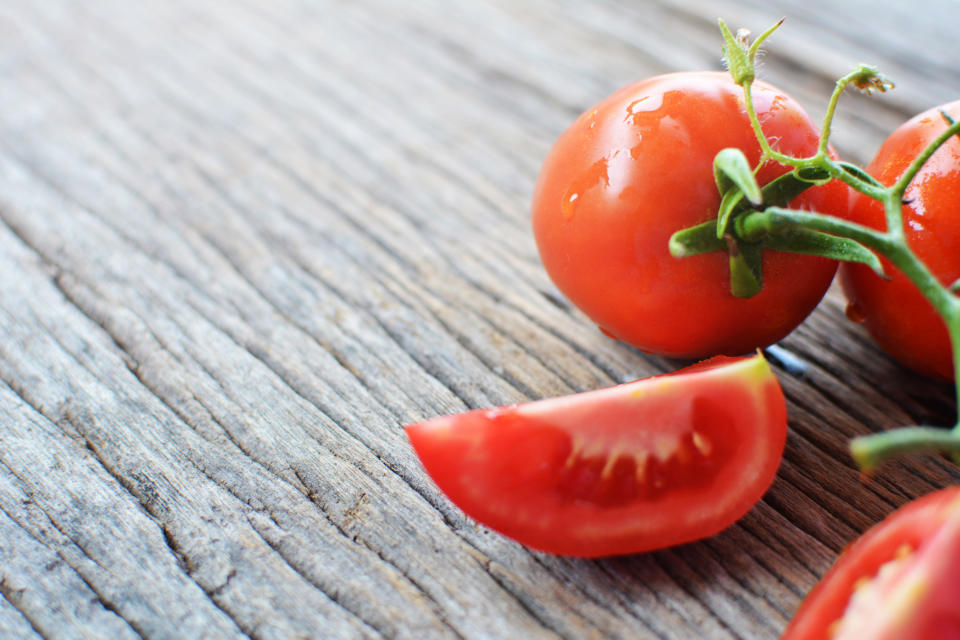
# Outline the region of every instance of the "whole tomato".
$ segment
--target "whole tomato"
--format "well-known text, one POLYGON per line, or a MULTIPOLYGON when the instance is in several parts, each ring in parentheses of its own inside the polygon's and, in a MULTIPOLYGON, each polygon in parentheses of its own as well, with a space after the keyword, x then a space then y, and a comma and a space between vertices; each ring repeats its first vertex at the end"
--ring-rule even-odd
MULTIPOLYGON (((845 264, 841 271, 842 283, 850 304, 848 316, 863 323, 879 345, 901 363, 922 374, 935 378, 950 379, 954 377, 949 337, 942 320, 930 304, 907 278, 882 259, 889 280, 880 279, 870 269, 845 264)), ((942 283, 947 285, 960 278, 960 141, 954 137, 937 150, 906 189, 902 212, 907 243, 942 283)), ((892 185, 927 145, 946 128, 947 124, 940 113, 941 109, 955 118, 960 116, 960 100, 924 112, 903 124, 886 139, 867 171, 883 184, 892 185)), ((859 193, 853 200, 851 219, 878 229, 886 229, 882 204, 859 193)))
MULTIPOLYGON (((581 115, 559 139, 546 158, 536 186, 532 204, 533 228, 542 262, 557 287, 607 334, 649 352, 688 358, 744 353, 777 341, 789 333, 816 307, 832 280, 837 264, 823 258, 765 251, 762 260, 763 290, 750 299, 735 298, 730 291, 728 256, 720 251, 676 260, 668 252, 668 240, 674 232, 715 218, 721 200, 713 176, 713 160, 718 151, 732 146, 741 149, 751 163, 757 163, 762 152, 746 116, 741 88, 721 72, 684 72, 653 77, 625 87, 581 115)), ((778 150, 794 155, 809 155, 817 151, 818 130, 800 106, 786 94, 763 82, 754 83, 754 102, 766 136, 778 150)), ((790 205, 845 216, 849 198, 844 184, 832 183, 806 191, 790 205)), ((786 172, 787 167, 768 161, 756 175, 761 185, 786 172)))

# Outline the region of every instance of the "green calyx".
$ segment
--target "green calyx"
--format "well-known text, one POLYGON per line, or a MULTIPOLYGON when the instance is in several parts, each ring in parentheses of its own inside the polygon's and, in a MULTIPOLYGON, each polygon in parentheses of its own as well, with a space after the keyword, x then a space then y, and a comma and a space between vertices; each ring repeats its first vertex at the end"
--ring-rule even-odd
MULTIPOLYGON (((828 157, 826 135, 822 139, 817 154, 805 159, 790 158, 776 152, 763 135, 751 98, 750 86, 756 78, 755 65, 761 44, 782 24, 782 20, 763 32, 752 44, 748 42, 748 32, 741 30, 735 36, 721 18, 719 26, 723 39, 723 56, 734 82, 744 88, 747 112, 763 152, 757 167, 752 167, 744 152, 735 148, 723 149, 715 156, 713 166, 714 179, 721 198, 716 220, 676 232, 670 239, 669 250, 674 257, 684 257, 717 251, 726 251, 728 255, 731 294, 737 297, 750 298, 762 289, 762 255, 767 249, 866 263, 880 274, 882 268, 876 255, 856 240, 835 235, 827 231, 806 228, 784 208, 807 188, 828 182, 842 174, 848 182, 864 182, 879 190, 883 188, 864 171, 851 164, 831 161, 828 157), (761 188, 756 179, 756 171, 765 160, 791 161, 792 170, 761 188)), ((884 89, 890 85, 874 68, 861 65, 838 84, 824 128, 828 130, 833 107, 843 88, 851 84, 865 90, 869 87, 884 89)))
POLYGON ((715 156, 713 165, 715 182, 722 198, 718 216, 716 235, 718 239, 725 236, 733 214, 740 207, 745 197, 750 204, 755 206, 761 204, 763 197, 761 191, 748 160, 740 149, 732 148, 727 148, 722 150, 715 156))
POLYGON ((882 266, 876 255, 855 240, 804 227, 804 222, 793 217, 794 211, 782 208, 807 189, 829 180, 830 176, 823 170, 806 167, 789 172, 760 188, 744 154, 739 149, 724 149, 715 157, 714 174, 718 189, 723 194, 716 219, 674 233, 668 243, 671 256, 679 258, 717 251, 727 251, 729 258, 731 294, 737 297, 748 298, 758 294, 762 287, 762 253, 767 250, 781 251, 865 263, 882 275, 882 266))

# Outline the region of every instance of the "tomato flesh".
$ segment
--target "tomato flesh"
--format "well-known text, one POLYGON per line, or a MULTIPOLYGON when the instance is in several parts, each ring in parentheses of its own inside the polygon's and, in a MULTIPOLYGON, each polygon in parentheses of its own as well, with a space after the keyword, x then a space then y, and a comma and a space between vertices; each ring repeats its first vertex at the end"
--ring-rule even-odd
POLYGON ((780 640, 960 640, 960 530, 960 487, 951 487, 928 495, 901 508, 850 545, 803 603, 780 640))
MULTIPOLYGON (((911 282, 885 259, 881 258, 888 278, 880 278, 868 267, 846 263, 841 268, 841 280, 850 305, 850 317, 863 322, 876 342, 899 362, 924 375, 947 380, 954 378, 951 345, 943 320, 911 282)), ((902 210, 905 237, 912 250, 919 256, 942 284, 948 285, 960 278, 960 141, 955 137, 943 145, 922 168, 906 190, 902 210)), ((960 118, 960 100, 922 113, 905 123, 888 137, 866 170, 885 185, 892 185, 927 145, 948 127, 939 110, 960 118)), ((859 193, 854 199, 850 214, 852 220, 877 229, 885 229, 885 217, 882 204, 859 193)))
POLYGON ((589 557, 640 552, 710 536, 733 523, 751 508, 771 484, 781 458, 786 436, 786 408, 782 392, 767 362, 759 355, 742 358, 723 358, 671 374, 559 398, 435 418, 406 428, 410 441, 430 476, 448 497, 474 519, 530 547, 551 553, 589 557))
MULTIPOLYGON (((745 112, 742 91, 724 72, 688 72, 656 76, 624 87, 581 115, 556 142, 544 161, 532 200, 532 225, 543 267, 561 292, 607 334, 648 352, 687 358, 742 354, 773 343, 788 334, 815 308, 833 279, 837 263, 823 258, 771 251, 763 254, 763 290, 749 300, 731 295, 728 257, 723 250, 676 260, 667 251, 672 233, 715 218, 721 201, 713 176, 713 157, 724 148, 740 148, 754 164, 762 154, 745 112)), ((754 101, 765 133, 780 151, 804 157, 818 150, 818 130, 798 103, 781 91, 761 81, 754 84, 754 101)), ((849 202, 846 186, 835 182, 805 191, 790 205, 845 216, 849 202)), ((788 168, 770 161, 758 171, 761 185, 786 172, 788 168)))

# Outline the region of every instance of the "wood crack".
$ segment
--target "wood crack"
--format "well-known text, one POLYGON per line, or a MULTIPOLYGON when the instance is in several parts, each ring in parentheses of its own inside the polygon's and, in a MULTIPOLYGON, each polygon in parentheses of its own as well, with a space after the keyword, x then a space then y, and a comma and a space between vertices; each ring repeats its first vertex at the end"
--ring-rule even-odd
POLYGON ((24 589, 17 589, 8 584, 5 577, 0 572, 0 595, 29 625, 32 630, 40 637, 46 639, 50 638, 41 628, 42 622, 22 605, 22 600, 21 595, 24 589))
MULTIPOLYGON (((266 545, 283 560, 288 567, 331 601, 349 613, 360 622, 378 635, 388 635, 387 630, 364 617, 361 611, 349 605, 342 596, 331 590, 311 576, 309 570, 302 566, 268 537, 248 515, 247 521, 251 528, 266 545)), ((336 530, 344 539, 361 546, 378 557, 381 562, 406 580, 433 604, 434 613, 442 620, 442 610, 436 602, 415 580, 360 537, 349 533, 314 501, 309 495, 305 495, 320 516, 336 530)), ((255 504, 236 491, 234 487, 221 482, 200 465, 194 462, 195 467, 209 479, 229 493, 238 502, 250 510, 265 516, 281 531, 286 529, 276 518, 275 513, 269 507, 255 504)), ((295 471, 294 473, 302 486, 307 486, 307 482, 295 471)), ((226 587, 225 583, 212 591, 221 591, 226 587)), ((232 577, 228 575, 227 582, 232 577)), ((281 481, 290 484, 287 480, 281 481)))
POLYGON ((733 638, 745 640, 724 620, 722 616, 715 611, 711 604, 689 587, 684 580, 680 580, 675 577, 675 573, 663 566, 664 562, 662 556, 669 554, 690 571, 689 564, 678 555, 669 551, 650 554, 653 562, 658 565, 663 574, 669 577, 674 584, 707 611, 709 611, 715 615, 711 621, 716 624, 733 638))
MULTIPOLYGON (((115 616, 142 638, 147 637, 143 629, 125 615, 116 604, 99 589, 84 573, 77 564, 61 550, 57 550, 57 556, 71 569, 73 573, 94 595, 99 605, 115 616)), ((58 533, 91 562, 105 571, 111 571, 110 567, 102 564, 99 559, 93 556, 80 541, 61 526, 41 504, 33 501, 32 505, 58 533)), ((38 632, 43 635, 28 611, 17 605, 19 593, 23 591, 14 589, 4 583, 4 579, 0 578, 0 593, 17 608, 38 632)), ((26 526, 0 503, 0 509, 11 521, 15 523, 32 539, 38 544, 48 548, 53 549, 49 541, 37 536, 32 528, 26 526)), ((16 477, 20 477, 0 458, 0 464, 16 477)))

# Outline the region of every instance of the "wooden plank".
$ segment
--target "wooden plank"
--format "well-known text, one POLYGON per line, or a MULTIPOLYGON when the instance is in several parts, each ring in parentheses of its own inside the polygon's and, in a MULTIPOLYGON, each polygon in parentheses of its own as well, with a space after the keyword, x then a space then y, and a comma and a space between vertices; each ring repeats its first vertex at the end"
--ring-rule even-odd
POLYGON ((529 196, 542 158, 557 135, 580 112, 622 84, 650 74, 689 68, 720 68, 715 16, 758 31, 785 14, 788 22, 769 47, 762 72, 818 112, 836 77, 864 58, 897 76, 901 89, 887 98, 845 97, 836 125, 839 151, 864 163, 883 136, 907 115, 948 99, 958 80, 950 22, 889 4, 810 2, 802 14, 788 2, 477 1, 204 3, 53 0, 0 6, 0 81, 8 98, 0 117, 0 627, 3 637, 773 638, 843 545, 898 504, 960 478, 955 467, 934 458, 898 461, 873 480, 861 481, 844 448, 853 435, 916 420, 948 423, 953 413, 951 388, 915 379, 888 359, 843 314, 842 294, 834 289, 810 320, 771 352, 788 398, 792 426, 783 467, 769 494, 740 523, 709 541, 640 556, 587 561, 532 552, 468 520, 431 485, 403 436, 401 425, 439 414, 591 389, 675 368, 680 362, 639 353, 602 335, 548 282, 528 229, 529 196))

